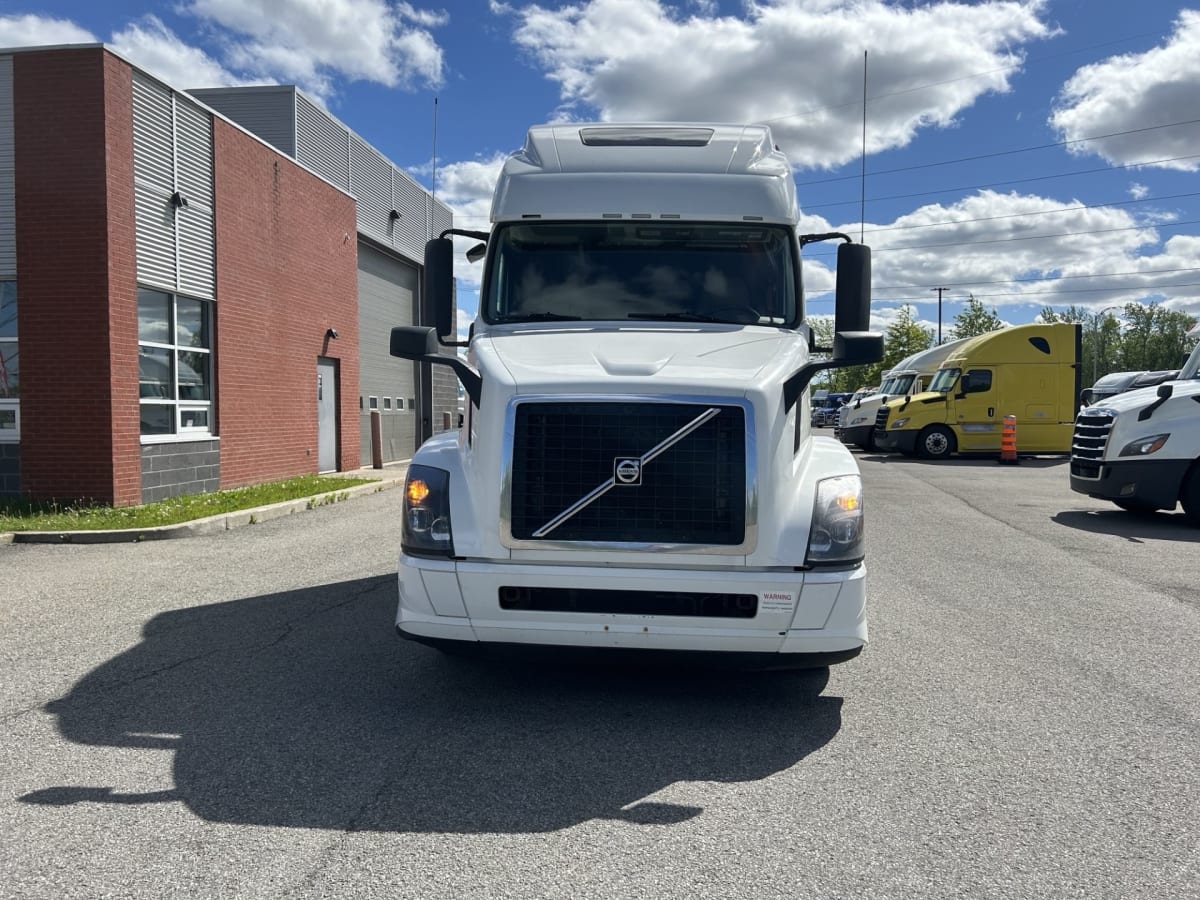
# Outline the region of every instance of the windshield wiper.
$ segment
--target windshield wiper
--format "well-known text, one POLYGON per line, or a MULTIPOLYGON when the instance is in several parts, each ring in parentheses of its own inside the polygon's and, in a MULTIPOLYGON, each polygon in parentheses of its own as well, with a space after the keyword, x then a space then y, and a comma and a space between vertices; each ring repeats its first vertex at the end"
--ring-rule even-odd
POLYGON ((499 322, 504 323, 532 322, 543 321, 576 321, 581 320, 581 316, 560 314, 552 312, 538 312, 521 315, 503 317, 499 322))
POLYGON ((635 313, 627 314, 628 319, 649 320, 663 320, 709 322, 727 322, 727 320, 694 312, 635 313))

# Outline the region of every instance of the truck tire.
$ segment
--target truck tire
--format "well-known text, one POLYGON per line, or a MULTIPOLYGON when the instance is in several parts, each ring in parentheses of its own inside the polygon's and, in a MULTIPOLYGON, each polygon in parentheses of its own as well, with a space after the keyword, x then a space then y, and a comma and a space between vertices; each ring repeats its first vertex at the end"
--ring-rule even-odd
POLYGON ((1188 522, 1192 525, 1200 527, 1200 460, 1197 460, 1192 466, 1181 491, 1180 500, 1188 522))
POLYGON ((931 425, 923 429, 918 438, 916 449, 919 456, 924 459, 937 460, 948 458, 955 451, 955 439, 953 433, 943 425, 931 425))

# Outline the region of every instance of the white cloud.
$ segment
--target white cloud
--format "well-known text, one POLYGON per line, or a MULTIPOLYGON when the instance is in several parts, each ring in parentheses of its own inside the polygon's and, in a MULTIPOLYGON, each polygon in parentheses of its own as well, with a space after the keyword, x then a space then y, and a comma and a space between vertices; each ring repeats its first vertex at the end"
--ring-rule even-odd
POLYGON ((638 120, 767 121, 795 164, 807 167, 830 167, 858 157, 861 146, 863 51, 869 51, 868 151, 875 152, 908 144, 921 128, 953 126, 956 115, 986 93, 1008 91, 1008 80, 1023 59, 1014 46, 1053 34, 1040 17, 1044 0, 987 0, 978 3, 940 2, 909 9, 877 0, 747 0, 744 17, 712 15, 703 3, 685 17, 659 0, 593 0, 556 9, 492 3, 492 11, 516 17, 515 41, 560 85, 562 117, 638 120))
POLYGON ((99 43, 98 39, 90 32, 70 21, 32 14, 0 16, 0 47, 43 46, 79 43, 99 43))
MULTIPOLYGON (((437 198, 452 208, 455 228, 490 232, 490 210, 495 185, 507 154, 497 153, 490 157, 448 164, 438 168, 436 184, 437 198)), ((483 268, 483 262, 469 262, 465 257, 466 251, 478 243, 476 239, 455 236, 454 272, 458 282, 459 329, 462 336, 475 316, 483 268)), ((420 174, 428 176, 428 169, 422 169, 420 174)))
POLYGON ((338 78, 371 81, 390 87, 409 88, 417 84, 440 85, 443 73, 443 53, 427 28, 448 22, 445 12, 419 11, 406 2, 391 6, 383 0, 189 0, 181 9, 218 28, 231 65, 244 70, 263 71, 283 81, 295 81, 319 97, 328 98, 338 78))
MULTIPOLYGON (((1168 296, 1173 306, 1200 313, 1200 287, 1192 285, 1200 268, 1200 237, 1161 234, 1159 229, 1172 213, 1168 211, 1136 215, 1120 207, 1086 208, 1076 200, 982 190, 951 204, 927 204, 888 223, 865 225, 865 240, 873 249, 874 319, 886 325, 888 310, 907 302, 926 304, 937 302, 930 285, 949 286, 945 302, 960 301, 973 292, 987 308, 996 308, 1002 318, 1020 319, 1013 307, 1078 305, 1100 307, 1116 303, 1143 302, 1154 296, 1168 296)), ((807 289, 817 313, 831 309, 831 300, 832 274, 824 264, 832 261, 833 243, 810 246, 804 269, 807 289)), ((806 217, 802 228, 813 231, 852 231, 857 240, 859 226, 828 222, 817 217, 806 217)))
POLYGON ((1174 161, 1155 163, 1157 167, 1187 171, 1200 171, 1200 159, 1195 158, 1200 137, 1200 124, 1159 127, 1198 119, 1196 99, 1200 94, 1200 10, 1183 10, 1178 17, 1173 35, 1161 46, 1142 54, 1124 54, 1081 68, 1064 84, 1050 122, 1064 140, 1075 141, 1109 133, 1113 136, 1070 146, 1072 153, 1097 155, 1113 164, 1131 165, 1162 159, 1174 161), (1172 159, 1189 155, 1192 159, 1172 159))
POLYGON ((1134 182, 1130 184, 1129 193, 1132 198, 1139 200, 1144 199, 1149 196, 1150 192, 1149 188, 1143 184, 1134 182))
POLYGON ((132 62, 174 86, 182 88, 239 85, 248 80, 235 75, 199 49, 188 45, 178 37, 155 16, 149 15, 136 22, 131 23, 123 30, 114 33, 110 42, 112 47, 132 62))

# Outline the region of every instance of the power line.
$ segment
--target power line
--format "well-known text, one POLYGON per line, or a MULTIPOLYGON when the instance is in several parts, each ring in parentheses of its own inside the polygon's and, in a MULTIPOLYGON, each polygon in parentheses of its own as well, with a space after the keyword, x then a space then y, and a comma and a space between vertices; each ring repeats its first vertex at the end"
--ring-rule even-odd
MULTIPOLYGON (((1065 178, 1083 175, 1103 173, 1192 159, 1200 159, 1200 154, 1194 154, 1146 161, 1137 163, 1108 166, 1018 179, 1014 179, 971 185, 942 188, 926 191, 866 198, 868 203, 924 197, 944 193, 978 190, 1002 186, 1065 178)), ((802 205, 802 212, 831 207, 860 204, 858 200, 802 205)))
MULTIPOLYGON (((964 162, 969 162, 1067 146, 1092 142, 1112 138, 1189 125, 1200 124, 1200 118, 1123 131, 1108 133, 1087 137, 1006 150, 896 168, 870 171, 866 174, 873 177, 881 175, 894 174, 932 168, 964 162)), ((799 186, 829 184, 859 178, 858 174, 795 183, 799 186)))
MULTIPOLYGON (((1050 233, 970 241, 956 241, 937 243, 895 246, 872 249, 873 254, 905 250, 931 249, 945 247, 960 247, 1031 240, 1043 240, 1064 237, 1085 236, 1142 230, 1149 228, 1173 228, 1188 225, 1200 224, 1200 220, 1183 220, 1181 221, 1105 229, 1100 229, 1071 232, 1050 233)), ((823 255, 831 256, 833 252, 828 250, 823 253, 810 254, 809 259, 823 255)), ((955 259, 960 261, 966 257, 959 256, 955 259)))
POLYGON ((886 232, 903 231, 934 227, 944 227, 1017 218, 1030 218, 1037 216, 1069 212, 1094 210, 1166 200, 1179 199, 1200 196, 1200 192, 1186 193, 1108 202, 1094 205, 1087 204, 1044 210, 938 222, 885 227, 872 230, 866 234, 878 234, 886 232))
MULTIPOLYGON (((1152 293, 1161 293, 1163 289, 1200 286, 1200 282, 1183 282, 1139 288, 1132 287, 1124 288, 1120 287, 1100 288, 1069 288, 1058 290, 1048 290, 982 293, 970 292, 976 299, 985 298, 1008 297, 1023 297, 1068 294, 1099 293, 1127 293, 1131 292, 1152 293)), ((925 297, 889 297, 887 302, 923 302, 925 297)))
MULTIPOLYGON (((1181 267, 1179 268, 1144 270, 1132 270, 1124 272, 1052 276, 1041 276, 1022 279, 988 280, 956 282, 943 282, 946 288, 967 288, 980 285, 1033 284, 1044 282, 1053 282, 1084 278, 1093 279, 1168 274, 1200 271, 1200 267, 1181 267)), ((876 291, 924 289, 925 285, 907 284, 909 285, 877 285, 872 288, 876 291)))

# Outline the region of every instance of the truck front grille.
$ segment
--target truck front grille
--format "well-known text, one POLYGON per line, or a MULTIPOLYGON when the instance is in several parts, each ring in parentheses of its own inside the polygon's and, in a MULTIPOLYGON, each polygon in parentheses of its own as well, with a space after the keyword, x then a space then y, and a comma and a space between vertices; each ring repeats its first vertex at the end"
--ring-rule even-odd
POLYGON ((1086 409, 1077 416, 1072 440, 1071 461, 1071 474, 1082 478, 1099 479, 1102 461, 1115 418, 1112 414, 1105 411, 1088 412, 1086 409))
POLYGON ((520 403, 515 410, 510 509, 512 538, 527 541, 740 545, 746 534, 746 416, 741 406, 680 403, 572 401, 520 403), (656 448, 663 448, 651 459, 644 458, 656 448))
POLYGON ((888 407, 886 406, 881 406, 876 415, 875 428, 876 431, 886 431, 890 411, 888 407))

